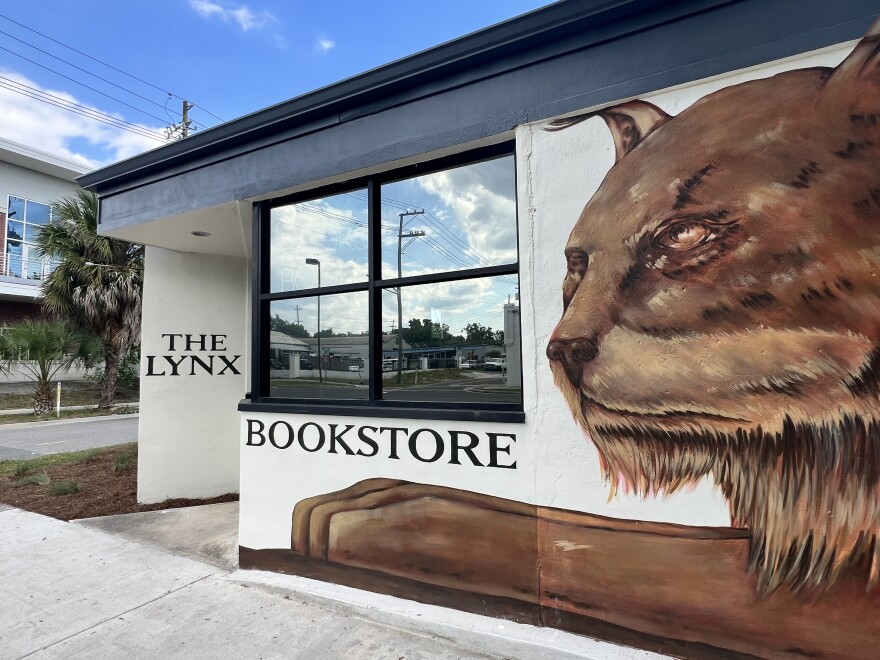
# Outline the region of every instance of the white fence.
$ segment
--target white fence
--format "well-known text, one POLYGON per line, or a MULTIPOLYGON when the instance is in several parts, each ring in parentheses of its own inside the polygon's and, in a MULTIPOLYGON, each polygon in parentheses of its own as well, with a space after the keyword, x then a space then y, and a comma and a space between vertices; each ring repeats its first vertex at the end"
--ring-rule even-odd
MULTIPOLYGON (((23 365, 18 365, 11 367, 11 369, 0 372, 0 383, 6 383, 29 382, 33 379, 29 371, 23 365)), ((67 371, 62 370, 55 374, 53 381, 82 381, 89 370, 79 366, 75 366, 67 371)))

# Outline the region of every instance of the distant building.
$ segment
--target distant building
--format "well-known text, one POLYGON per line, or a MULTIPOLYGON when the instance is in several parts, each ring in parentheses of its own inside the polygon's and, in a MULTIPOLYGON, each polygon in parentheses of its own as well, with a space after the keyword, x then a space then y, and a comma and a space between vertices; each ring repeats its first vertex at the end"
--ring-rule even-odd
POLYGON ((75 178, 87 172, 88 168, 80 164, 0 137, 0 254, 0 329, 16 321, 41 316, 38 300, 42 280, 54 269, 55 264, 36 255, 33 242, 41 228, 51 220, 51 202, 72 194, 78 189, 75 178))
POLYGON ((273 369, 280 370, 289 369, 290 357, 294 355, 307 354, 309 351, 309 347, 303 340, 295 338, 283 333, 274 330, 270 332, 270 352, 269 356, 273 369))
MULTIPOLYGON (((320 341, 322 354, 357 359, 367 360, 369 353, 369 336, 342 337, 338 336, 330 337, 322 337, 320 341)), ((382 347, 383 355, 398 350, 398 339, 396 334, 383 335, 382 347)), ((318 353, 318 338, 311 337, 303 340, 308 344, 312 353, 318 353)), ((411 347, 409 343, 403 340, 403 351, 409 351, 411 347)))

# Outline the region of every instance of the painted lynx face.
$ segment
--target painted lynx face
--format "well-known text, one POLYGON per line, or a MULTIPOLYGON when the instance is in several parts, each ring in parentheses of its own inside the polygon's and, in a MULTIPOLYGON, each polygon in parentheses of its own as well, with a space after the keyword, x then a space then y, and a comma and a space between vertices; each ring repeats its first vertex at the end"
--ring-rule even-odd
MULTIPOLYGON (((880 557, 873 540, 880 525, 880 437, 877 433, 880 329, 880 72, 875 29, 837 69, 805 69, 731 87, 707 96, 674 118, 649 103, 636 101, 599 111, 614 136, 618 160, 579 217, 565 249, 564 312, 546 349, 557 381, 575 415, 597 445, 612 484, 622 481, 642 493, 674 489, 712 473, 729 500, 735 524, 749 525, 756 539, 752 561, 764 588, 829 584, 845 564, 853 565, 876 552, 870 583, 880 575, 880 557)), ((554 122, 554 131, 593 116, 586 115, 554 122)))

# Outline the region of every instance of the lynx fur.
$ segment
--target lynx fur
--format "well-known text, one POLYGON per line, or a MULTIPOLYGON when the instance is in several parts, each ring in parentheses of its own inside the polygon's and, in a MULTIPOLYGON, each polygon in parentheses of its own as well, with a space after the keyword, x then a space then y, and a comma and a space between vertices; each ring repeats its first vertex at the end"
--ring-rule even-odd
POLYGON ((729 502, 733 524, 750 528, 750 565, 762 594, 781 588, 814 592, 828 589, 844 572, 863 571, 869 590, 880 581, 880 149, 880 24, 876 24, 838 67, 803 69, 722 89, 703 98, 674 118, 647 102, 635 101, 553 122, 547 130, 560 130, 595 116, 603 117, 613 135, 618 159, 577 220, 565 250, 568 272, 563 284, 564 311, 546 349, 556 381, 576 417, 598 449, 612 492, 621 484, 645 496, 673 492, 710 475, 729 502))

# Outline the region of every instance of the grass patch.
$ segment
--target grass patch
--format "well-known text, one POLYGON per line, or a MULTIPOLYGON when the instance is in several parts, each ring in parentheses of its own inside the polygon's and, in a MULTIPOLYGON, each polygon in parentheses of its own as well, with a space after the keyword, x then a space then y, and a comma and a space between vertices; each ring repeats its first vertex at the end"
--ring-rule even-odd
POLYGON ((126 451, 119 454, 116 458, 113 465, 113 472, 117 474, 134 471, 137 467, 137 451, 126 451))
POLYGON ((21 461, 17 461, 13 462, 10 472, 17 477, 23 477, 35 471, 38 466, 33 462, 29 460, 25 460, 21 461))
POLYGON ((64 479, 50 483, 46 491, 49 496, 60 496, 71 495, 79 492, 81 489, 80 485, 74 479, 64 479))
POLYGON ((44 485, 49 484, 50 478, 46 472, 40 472, 42 473, 26 476, 14 482, 14 486, 15 488, 32 485, 44 485))
POLYGON ((101 455, 111 451, 132 451, 136 446, 135 442, 98 449, 91 449, 38 456, 24 461, 16 460, 0 461, 0 475, 10 475, 21 476, 15 472, 21 464, 28 464, 28 471, 45 470, 51 467, 72 463, 82 464, 85 456, 95 457, 95 452, 101 455))
POLYGON ((91 408, 81 410, 65 411, 61 411, 61 415, 56 417, 54 410, 46 415, 37 416, 32 413, 0 415, 0 424, 9 424, 27 422, 51 421, 76 418, 95 417, 112 415, 127 414, 139 411, 136 408, 126 406, 107 409, 91 408))
MULTIPOLYGON (((62 383, 62 393, 61 402, 62 406, 91 405, 97 406, 100 402, 101 394, 101 383, 86 381, 68 381, 62 383)), ((33 402, 33 395, 31 391, 24 392, 18 391, 10 392, 4 391, 0 399, 0 409, 32 408, 33 402)), ((122 403, 137 402, 139 398, 139 392, 137 388, 129 388, 120 383, 117 388, 115 403, 122 403)), ((53 383, 52 396, 52 402, 53 408, 55 403, 55 389, 53 383)))
POLYGON ((93 462, 99 459, 104 452, 104 448, 95 448, 82 451, 79 456, 75 460, 75 462, 82 464, 93 462))

